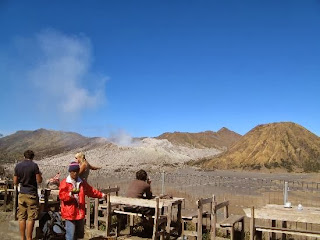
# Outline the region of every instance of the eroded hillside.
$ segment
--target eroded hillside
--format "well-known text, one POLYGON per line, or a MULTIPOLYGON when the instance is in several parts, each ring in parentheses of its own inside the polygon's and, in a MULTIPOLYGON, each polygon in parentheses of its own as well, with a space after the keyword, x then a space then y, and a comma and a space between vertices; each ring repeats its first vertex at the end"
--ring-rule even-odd
POLYGON ((290 122, 282 122, 278 123, 271 123, 257 126, 245 135, 229 150, 216 157, 204 159, 199 162, 206 168, 211 168, 230 169, 234 168, 249 169, 260 169, 264 168, 269 169, 280 168, 285 169, 288 171, 316 171, 320 170, 320 138, 300 125, 290 122))
POLYGON ((169 133, 169 132, 163 134, 157 137, 159 139, 166 139, 172 143, 184 146, 200 148, 217 148, 223 150, 225 150, 229 148, 241 138, 241 135, 230 130, 224 127, 217 132, 208 131, 196 133, 180 132, 169 133))

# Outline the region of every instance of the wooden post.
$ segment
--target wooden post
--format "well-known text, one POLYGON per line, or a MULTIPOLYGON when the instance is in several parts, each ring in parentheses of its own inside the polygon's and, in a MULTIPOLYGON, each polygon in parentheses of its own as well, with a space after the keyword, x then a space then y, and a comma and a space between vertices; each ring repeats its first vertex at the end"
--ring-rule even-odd
POLYGON ((177 219, 178 231, 178 235, 180 236, 182 232, 183 227, 182 224, 183 224, 182 221, 182 201, 180 201, 177 207, 177 219))
POLYGON ((8 192, 7 191, 8 185, 8 181, 5 181, 4 190, 4 210, 6 213, 7 207, 6 209, 7 205, 7 196, 8 192))
MULTIPOLYGON (((224 219, 227 219, 229 216, 228 206, 227 204, 224 208, 224 219)), ((229 231, 227 227, 226 230, 226 234, 229 235, 230 234, 232 236, 233 233, 231 232, 235 229, 232 228, 229 234, 229 231)), ((225 197, 224 200, 226 200, 225 197)), ((231 238, 232 240, 232 237, 231 238)))
POLYGON ((229 217, 228 205, 226 205, 224 209, 224 217, 225 219, 229 217))
POLYGON ((49 189, 44 189, 44 212, 48 212, 49 208, 48 203, 51 190, 49 189))
MULTIPOLYGON (((276 233, 272 232, 271 235, 271 239, 276 239, 276 233)), ((270 221, 272 222, 272 227, 276 227, 276 221, 274 220, 270 221)))
POLYGON ((197 235, 197 240, 201 240, 202 238, 202 233, 203 217, 202 219, 203 215, 203 211, 202 198, 199 198, 201 199, 197 201, 198 211, 198 218, 197 235))
POLYGON ((245 231, 244 218, 243 218, 241 222, 241 239, 245 239, 245 231))
POLYGON ((155 213, 154 220, 153 233, 152 240, 156 240, 157 238, 158 229, 159 213, 160 215, 159 210, 159 197, 156 197, 155 200, 156 200, 156 204, 155 213))
POLYGON ((86 211, 86 225, 89 230, 90 228, 90 210, 91 206, 90 201, 90 197, 86 196, 86 208, 87 206, 86 211))
POLYGON ((170 226, 171 228, 172 214, 172 204, 169 204, 167 214, 167 222, 166 231, 169 235, 170 237, 170 230, 171 232, 170 226))
POLYGON ((217 221, 216 208, 216 200, 215 195, 212 196, 211 211, 211 219, 210 223, 211 231, 211 240, 214 240, 216 237, 216 225, 217 221))
POLYGON ((134 216, 133 215, 129 215, 129 220, 130 230, 130 234, 134 233, 133 232, 134 222, 134 216))
MULTIPOLYGON (((282 224, 282 228, 287 228, 287 221, 283 221, 282 224)), ((286 240, 286 234, 283 233, 282 236, 282 240, 286 240)))
POLYGON ((235 234, 234 225, 233 225, 230 231, 230 239, 233 240, 235 239, 235 234))
POLYGON ((17 220, 17 216, 18 202, 18 188, 15 184, 14 189, 14 191, 13 196, 14 194, 13 198, 14 196, 13 203, 13 210, 14 220, 17 220))
POLYGON ((98 219, 99 203, 99 199, 97 198, 95 198, 94 207, 94 227, 97 231, 98 229, 98 219))
POLYGON ((107 193, 107 205, 106 220, 106 237, 109 237, 110 236, 111 226, 111 214, 112 214, 111 210, 111 206, 110 193, 107 193))
POLYGON ((254 211, 254 207, 251 208, 251 212, 250 227, 250 240, 254 240, 255 236, 255 222, 254 211))

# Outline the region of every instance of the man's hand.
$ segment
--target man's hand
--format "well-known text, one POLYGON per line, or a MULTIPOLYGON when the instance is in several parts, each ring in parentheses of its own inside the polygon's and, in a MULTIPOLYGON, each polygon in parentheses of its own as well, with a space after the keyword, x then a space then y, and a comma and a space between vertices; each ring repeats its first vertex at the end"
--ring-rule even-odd
POLYGON ((151 180, 152 179, 148 178, 147 181, 147 182, 150 186, 151 183, 151 180))

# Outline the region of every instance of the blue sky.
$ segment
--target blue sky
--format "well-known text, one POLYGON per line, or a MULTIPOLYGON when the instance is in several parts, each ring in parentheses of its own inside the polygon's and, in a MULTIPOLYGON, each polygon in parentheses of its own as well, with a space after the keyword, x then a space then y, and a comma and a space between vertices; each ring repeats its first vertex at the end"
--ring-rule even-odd
POLYGON ((0 1, 0 72, 1 84, 0 107, 1 111, 0 133, 9 134, 19 130, 34 130, 40 128, 77 132, 86 136, 109 136, 120 132, 135 136, 157 136, 165 132, 180 131, 184 132, 217 131, 223 126, 243 135, 257 125, 271 122, 290 121, 300 124, 319 136, 320 132, 320 94, 320 1, 269 1, 175 1, 171 0, 153 1, 128 1, 13 1, 0 1))

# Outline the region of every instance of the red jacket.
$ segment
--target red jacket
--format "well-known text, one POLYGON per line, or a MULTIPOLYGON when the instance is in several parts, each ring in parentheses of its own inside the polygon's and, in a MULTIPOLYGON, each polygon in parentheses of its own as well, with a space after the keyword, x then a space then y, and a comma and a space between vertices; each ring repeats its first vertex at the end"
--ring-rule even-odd
POLYGON ((59 196, 61 204, 61 215, 63 219, 70 220, 79 220, 85 218, 85 195, 95 198, 102 198, 104 194, 90 186, 87 182, 78 178, 77 183, 79 187, 80 192, 75 195, 70 195, 70 193, 75 187, 72 182, 70 176, 66 177, 68 178, 62 180, 60 184, 59 191, 59 196))

